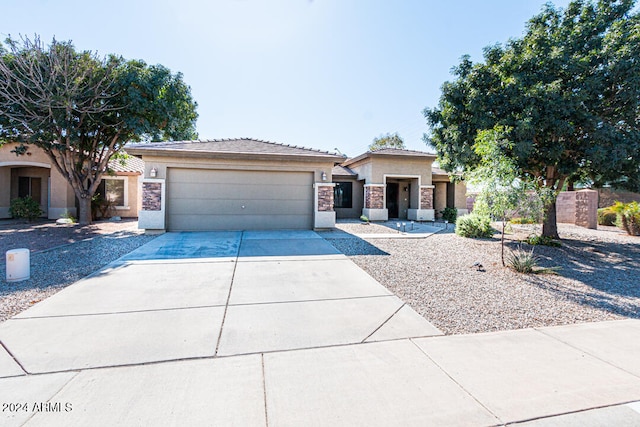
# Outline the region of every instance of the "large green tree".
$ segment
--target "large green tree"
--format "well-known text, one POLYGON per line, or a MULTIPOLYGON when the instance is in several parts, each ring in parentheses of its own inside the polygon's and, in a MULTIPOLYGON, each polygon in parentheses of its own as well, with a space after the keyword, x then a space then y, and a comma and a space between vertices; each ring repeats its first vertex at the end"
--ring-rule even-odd
POLYGON ((396 133, 392 134, 388 133, 387 134, 376 137, 369 146, 369 151, 374 151, 386 148, 406 149, 403 139, 396 133))
POLYGON ((127 61, 114 54, 103 58, 89 51, 77 52, 71 42, 59 42, 54 39, 48 46, 36 38, 8 39, 4 45, 0 44, 0 144, 11 141, 34 145, 44 150, 54 167, 68 180, 79 202, 79 220, 81 224, 91 223, 91 200, 108 168, 109 160, 118 155, 127 143, 154 140, 192 139, 196 137, 195 127, 197 107, 180 73, 174 74, 162 65, 148 65, 142 61, 127 61))
POLYGON ((541 191, 552 195, 546 198, 543 235, 558 238, 554 198, 567 182, 582 180, 597 184, 608 183, 634 190, 639 189, 640 159, 640 15, 633 11, 634 0, 601 0, 597 2, 576 0, 561 10, 548 3, 540 14, 529 20, 524 36, 506 43, 485 48, 483 62, 473 64, 467 56, 453 70, 456 80, 443 84, 439 107, 423 110, 431 131, 424 139, 438 150, 441 166, 450 171, 473 171, 482 161, 473 148, 478 132, 499 126, 510 131, 505 137, 511 142, 497 147, 499 154, 512 160, 522 179, 534 182, 541 191))

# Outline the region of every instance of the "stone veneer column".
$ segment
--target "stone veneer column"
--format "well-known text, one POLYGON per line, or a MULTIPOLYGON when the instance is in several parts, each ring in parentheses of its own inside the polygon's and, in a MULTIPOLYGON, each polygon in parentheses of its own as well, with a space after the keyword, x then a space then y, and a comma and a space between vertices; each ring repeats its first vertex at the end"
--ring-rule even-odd
POLYGON ((162 232, 166 229, 165 218, 165 203, 166 187, 164 179, 156 179, 144 178, 141 184, 142 205, 138 215, 138 228, 144 229, 148 232, 162 232))
POLYGON ((334 210, 334 199, 333 199, 335 183, 315 183, 314 186, 315 190, 314 203, 314 229, 329 228, 335 228, 336 214, 334 210))
POLYGON ((421 185, 419 193, 419 204, 417 209, 408 209, 407 213, 410 220, 423 221, 430 221, 435 219, 435 213, 433 201, 434 190, 435 186, 433 185, 421 185))
POLYGON ((328 212, 333 211, 334 203, 334 195, 333 186, 328 186, 324 185, 322 186, 318 186, 318 193, 317 210, 321 212, 328 212))
POLYGON ((372 221, 384 221, 388 220, 388 211, 385 207, 385 192, 386 184, 364 184, 364 205, 362 214, 372 221))
POLYGON ((370 209, 384 209, 384 185, 365 185, 365 208, 370 209))
POLYGON ((162 204, 162 183, 158 182, 142 182, 142 210, 149 211, 160 211, 162 204))
POLYGON ((420 202, 419 209, 434 209, 433 204, 434 185, 429 185, 427 186, 420 186, 420 202))

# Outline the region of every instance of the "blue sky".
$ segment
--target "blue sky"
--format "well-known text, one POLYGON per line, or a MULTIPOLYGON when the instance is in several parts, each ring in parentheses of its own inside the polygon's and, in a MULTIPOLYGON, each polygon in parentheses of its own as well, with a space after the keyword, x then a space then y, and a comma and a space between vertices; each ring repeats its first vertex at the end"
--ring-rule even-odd
MULTIPOLYGON (((1 37, 39 34, 43 40, 72 40, 77 48, 165 65, 175 72, 182 72, 199 106, 198 132, 201 139, 248 137, 332 151, 336 148, 351 157, 366 151, 373 138, 385 133, 398 132, 410 149, 425 151, 429 148, 420 140, 427 128, 422 109, 437 106, 442 83, 451 78, 450 70, 465 53, 475 60, 482 60, 482 47, 523 35, 527 20, 541 10, 544 0, 220 0, 113 0, 109 1, 37 0, 3 0, 1 8, 4 19, 0 31, 1 37)), ((565 7, 568 0, 555 0, 554 4, 565 7)))

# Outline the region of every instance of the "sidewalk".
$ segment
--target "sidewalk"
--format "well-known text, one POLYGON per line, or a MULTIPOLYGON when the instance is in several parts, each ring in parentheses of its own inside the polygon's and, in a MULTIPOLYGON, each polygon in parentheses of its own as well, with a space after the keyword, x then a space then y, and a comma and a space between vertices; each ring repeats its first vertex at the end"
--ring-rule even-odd
POLYGON ((640 425, 640 407, 629 402, 640 401, 640 320, 630 320, 459 336, 445 336, 313 232, 169 233, 156 239, 89 278, 80 281, 0 326, 0 392, 5 408, 0 417, 1 425, 53 426, 119 425, 234 425, 249 426, 308 425, 489 426, 528 421, 527 426, 564 425, 640 425))

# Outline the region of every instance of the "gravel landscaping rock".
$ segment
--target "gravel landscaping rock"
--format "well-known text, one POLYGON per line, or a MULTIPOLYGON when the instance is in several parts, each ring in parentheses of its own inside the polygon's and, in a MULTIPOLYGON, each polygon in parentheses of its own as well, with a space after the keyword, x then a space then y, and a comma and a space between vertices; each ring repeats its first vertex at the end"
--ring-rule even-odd
MULTIPOLYGON (((535 246, 542 267, 560 267, 558 274, 519 274, 501 265, 499 234, 490 239, 468 239, 457 236, 449 229, 422 239, 381 238, 367 239, 366 234, 396 233, 392 225, 378 224, 362 225, 358 222, 340 222, 334 232, 322 233, 323 237, 445 333, 450 334, 472 333, 628 318, 640 318, 640 238, 628 236, 614 227, 605 227, 595 230, 560 224, 561 248, 535 246)), ((6 221, 0 224, 0 249, 2 256, 0 267, 0 322, 5 320, 155 238, 141 233, 134 222, 104 222, 85 227, 47 223, 19 224, 6 221), (6 283, 4 254, 5 250, 26 247, 31 250, 31 277, 28 281, 6 283)), ((518 248, 520 240, 539 230, 537 226, 515 225, 507 237, 508 250, 518 248)))
MULTIPOLYGON (((362 235, 362 238, 332 238, 329 233, 325 238, 367 272, 445 333, 450 334, 472 333, 628 318, 640 318, 640 239, 626 235, 613 227, 591 230, 564 224, 558 225, 563 244, 560 248, 536 246, 534 251, 540 258, 541 267, 561 267, 557 274, 521 274, 502 266, 500 255, 500 241, 498 233, 491 239, 466 239, 444 230, 425 239, 367 239, 361 228, 369 227, 347 221, 336 226, 343 232, 362 235), (476 262, 482 265, 481 270, 473 266, 476 262)), ((519 248, 519 240, 538 230, 533 226, 515 226, 507 239, 508 250, 519 248)), ((530 251, 531 246, 523 244, 530 251)))
POLYGON ((0 321, 6 320, 82 278, 100 269, 106 265, 156 237, 142 234, 138 229, 136 220, 122 222, 101 222, 85 227, 74 225, 56 225, 47 221, 33 225, 3 223, 0 227, 0 250, 2 254, 2 262, 0 266, 0 321), (31 276, 28 280, 10 283, 6 281, 6 267, 5 254, 8 249, 27 247, 32 251, 30 256, 31 276))

